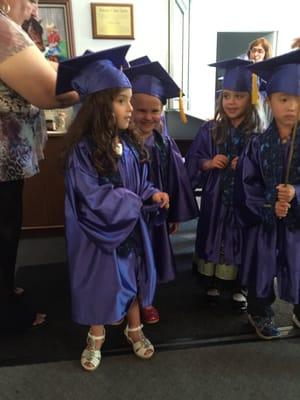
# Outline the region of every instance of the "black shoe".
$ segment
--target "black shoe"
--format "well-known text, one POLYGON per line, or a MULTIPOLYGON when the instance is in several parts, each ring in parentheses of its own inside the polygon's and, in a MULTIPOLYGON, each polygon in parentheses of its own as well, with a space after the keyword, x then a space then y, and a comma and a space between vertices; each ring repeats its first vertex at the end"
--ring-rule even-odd
POLYGON ((208 289, 205 294, 205 298, 207 303, 208 304, 212 306, 216 306, 219 302, 220 298, 220 291, 217 289, 208 289))

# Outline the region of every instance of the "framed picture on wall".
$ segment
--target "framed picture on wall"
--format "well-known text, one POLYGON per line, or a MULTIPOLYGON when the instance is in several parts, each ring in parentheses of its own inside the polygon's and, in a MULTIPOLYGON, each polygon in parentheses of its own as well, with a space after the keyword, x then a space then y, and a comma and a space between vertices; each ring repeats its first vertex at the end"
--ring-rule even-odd
POLYGON ((93 38, 112 39, 134 39, 133 4, 107 3, 91 3, 92 26, 93 34, 93 38))
POLYGON ((31 25, 26 29, 28 33, 43 53, 47 59, 58 62, 69 58, 75 55, 74 37, 72 15, 71 0, 39 0, 39 7, 38 18, 31 19, 31 25))
MULTIPOLYGON (((23 28, 28 34, 47 59, 57 62, 63 61, 75 55, 75 51, 72 16, 71 0, 39 0, 38 15, 31 18, 22 25, 23 28)), ((48 133, 52 135, 63 134, 67 131, 72 119, 73 107, 65 109, 44 110, 48 133)))
POLYGON ((45 115, 46 123, 48 134, 52 135, 50 136, 65 134, 69 127, 72 121, 73 117, 73 111, 74 113, 73 107, 69 107, 67 108, 61 109, 45 110, 45 115))

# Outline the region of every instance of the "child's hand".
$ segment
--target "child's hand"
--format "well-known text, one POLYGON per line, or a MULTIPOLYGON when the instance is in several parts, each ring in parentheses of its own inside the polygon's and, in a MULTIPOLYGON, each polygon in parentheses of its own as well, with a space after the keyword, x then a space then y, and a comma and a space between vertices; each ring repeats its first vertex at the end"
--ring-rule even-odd
POLYGON ((163 192, 155 192, 152 197, 152 201, 156 203, 161 203, 160 207, 168 209, 169 207, 169 196, 167 193, 163 192))
POLYGON ((221 154, 217 154, 211 161, 211 168, 224 169, 227 165, 229 161, 227 157, 226 156, 221 154))
POLYGON ((275 204, 275 213, 277 217, 281 219, 282 218, 286 217, 288 213, 289 208, 291 207, 290 203, 280 200, 282 201, 277 201, 275 204))
POLYGON ((286 184, 280 184, 275 188, 278 190, 278 194, 277 197, 279 201, 283 200, 282 201, 290 203, 292 201, 296 194, 294 186, 293 186, 289 184, 285 185, 286 184))
POLYGON ((235 170, 237 165, 238 159, 240 157, 235 156, 237 157, 235 157, 231 160, 231 164, 230 164, 232 169, 235 170))
POLYGON ((169 234, 173 234, 177 232, 179 225, 179 223, 169 223, 169 234))

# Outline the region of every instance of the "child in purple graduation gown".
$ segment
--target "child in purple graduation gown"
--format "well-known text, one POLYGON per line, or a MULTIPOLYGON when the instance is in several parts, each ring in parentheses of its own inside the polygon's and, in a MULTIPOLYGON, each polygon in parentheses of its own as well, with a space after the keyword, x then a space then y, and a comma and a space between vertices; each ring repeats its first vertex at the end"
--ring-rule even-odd
MULTIPOLYGON (((180 152, 172 138, 166 134, 162 120, 163 107, 167 100, 179 96, 180 89, 169 75, 158 62, 151 62, 147 57, 143 57, 130 63, 131 68, 124 71, 132 83, 133 127, 140 136, 150 156, 150 179, 156 187, 170 195, 170 205, 166 222, 157 226, 153 226, 151 230, 153 247, 157 270, 158 283, 164 283, 174 279, 176 272, 175 262, 170 241, 169 234, 175 232, 179 223, 198 217, 198 209, 180 152)), ((142 318, 144 322, 153 324, 159 321, 159 313, 156 307, 150 306, 142 309, 142 318)))
POLYGON ((168 207, 169 199, 167 194, 159 191, 147 180, 148 172, 145 154, 136 137, 127 131, 132 111, 130 102, 132 93, 130 82, 120 69, 129 45, 96 53, 91 53, 63 62, 59 65, 57 90, 58 94, 71 87, 80 93, 83 104, 69 130, 69 139, 66 149, 66 161, 65 184, 66 192, 65 207, 66 236, 70 276, 73 318, 77 323, 90 325, 86 347, 81 356, 81 364, 84 369, 91 371, 96 369, 100 363, 101 355, 100 349, 105 339, 104 325, 119 323, 127 316, 127 324, 124 333, 137 356, 144 359, 152 358, 155 348, 143 334, 140 318, 139 302, 144 307, 152 303, 156 285, 156 272, 147 222, 151 211, 155 214, 160 208, 168 207))
POLYGON ((248 316, 258 335, 264 339, 278 338, 280 333, 273 321, 274 313, 271 306, 275 299, 274 288, 274 278, 277 277, 277 282, 279 297, 295 305, 293 319, 294 323, 300 328, 300 185, 300 129, 294 130, 295 141, 292 146, 291 138, 293 131, 300 117, 300 49, 253 65, 249 69, 267 81, 266 89, 269 105, 273 114, 274 118, 267 130, 263 134, 252 138, 239 162, 238 171, 239 190, 237 203, 241 219, 245 225, 245 242, 241 274, 242 282, 248 286, 248 316), (288 157, 292 157, 290 169, 288 165, 288 157))
POLYGON ((232 299, 234 307, 238 312, 245 311, 246 307, 246 298, 240 289, 238 279, 238 269, 241 262, 242 234, 234 211, 233 198, 235 179, 235 170, 238 158, 251 134, 256 130, 259 122, 255 107, 251 104, 252 81, 251 74, 245 67, 252 62, 239 59, 231 59, 211 65, 225 69, 222 92, 219 96, 215 118, 203 124, 193 142, 186 156, 186 164, 193 188, 202 187, 202 194, 195 249, 195 259, 202 282, 203 281, 208 302, 215 304, 219 298, 222 290, 229 286, 232 291, 232 299))

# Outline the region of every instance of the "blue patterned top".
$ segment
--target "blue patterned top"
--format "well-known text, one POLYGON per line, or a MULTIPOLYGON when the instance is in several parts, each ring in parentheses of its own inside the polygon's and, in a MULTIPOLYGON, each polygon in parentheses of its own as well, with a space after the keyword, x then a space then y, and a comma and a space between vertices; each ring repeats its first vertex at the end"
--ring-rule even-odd
MULTIPOLYGON (((32 176, 39 172, 38 160, 43 158, 43 147, 45 143, 47 135, 46 128, 44 121, 41 115, 41 111, 11 89, 0 80, 0 182, 16 180, 27 178, 32 176)), ((30 46, 35 45, 22 28, 11 20, 4 14, 0 11, 0 63, 4 62, 7 58, 12 56, 30 46)))

